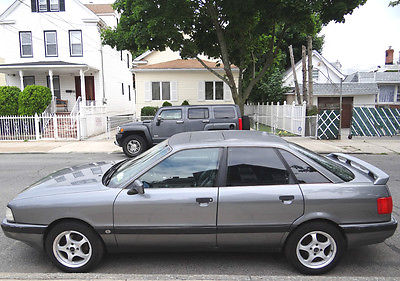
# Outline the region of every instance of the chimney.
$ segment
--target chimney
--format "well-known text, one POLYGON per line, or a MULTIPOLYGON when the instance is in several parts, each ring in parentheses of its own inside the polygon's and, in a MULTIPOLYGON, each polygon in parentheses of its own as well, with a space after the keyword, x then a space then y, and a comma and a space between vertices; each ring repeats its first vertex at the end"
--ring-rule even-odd
POLYGON ((385 64, 388 65, 393 65, 394 59, 394 51, 390 45, 388 50, 386 50, 386 55, 385 64))

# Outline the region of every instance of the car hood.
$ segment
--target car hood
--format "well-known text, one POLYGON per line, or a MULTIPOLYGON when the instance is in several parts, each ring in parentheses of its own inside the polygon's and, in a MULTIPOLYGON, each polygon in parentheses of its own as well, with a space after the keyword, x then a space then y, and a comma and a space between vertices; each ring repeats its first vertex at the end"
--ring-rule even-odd
POLYGON ((65 168, 49 175, 30 186, 19 194, 14 200, 37 197, 73 193, 79 193, 100 190, 106 188, 102 183, 102 177, 104 174, 115 162, 98 162, 65 168))

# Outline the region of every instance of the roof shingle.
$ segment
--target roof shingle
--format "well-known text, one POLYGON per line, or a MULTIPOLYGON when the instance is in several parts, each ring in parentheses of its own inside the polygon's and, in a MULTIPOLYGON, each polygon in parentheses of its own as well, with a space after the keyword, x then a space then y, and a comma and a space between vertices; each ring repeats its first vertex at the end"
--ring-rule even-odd
MULTIPOLYGON (((186 59, 188 60, 180 59, 176 59, 178 60, 174 60, 155 64, 147 65, 141 65, 136 67, 135 69, 204 69, 203 65, 198 61, 195 59, 186 59)), ((217 65, 217 63, 209 61, 204 61, 205 64, 209 67, 215 69, 223 69, 223 64, 217 65)), ((231 66, 235 68, 234 64, 231 66)))
POLYGON ((115 12, 111 4, 85 4, 86 7, 90 9, 90 10, 96 14, 111 14, 115 12))

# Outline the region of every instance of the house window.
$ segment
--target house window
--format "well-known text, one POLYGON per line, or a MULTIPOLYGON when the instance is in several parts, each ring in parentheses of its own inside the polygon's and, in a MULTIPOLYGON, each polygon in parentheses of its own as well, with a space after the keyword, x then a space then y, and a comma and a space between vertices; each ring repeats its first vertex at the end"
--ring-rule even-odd
MULTIPOLYGON (((54 96, 58 98, 59 99, 61 99, 60 82, 59 76, 53 76, 53 82, 54 92, 54 96)), ((47 87, 50 88, 51 88, 50 81, 50 76, 47 76, 47 87)))
POLYGON ((129 54, 127 54, 127 67, 130 68, 130 63, 129 54))
POLYGON ((50 11, 59 11, 59 0, 49 0, 50 2, 50 11))
POLYGON ((24 76, 23 78, 23 82, 24 88, 27 86, 31 85, 35 85, 35 77, 33 76, 24 76))
POLYGON ((210 82, 205 82, 205 99, 208 100, 223 100, 223 82, 217 81, 208 81, 210 82))
POLYGON ((54 12, 65 11, 65 0, 31 0, 31 8, 32 12, 54 12))
POLYGON ((44 31, 45 41, 45 53, 46 57, 57 57, 58 55, 57 39, 57 35, 56 31, 44 31))
POLYGON ((132 86, 128 85, 128 98, 130 102, 131 100, 131 87, 132 86))
POLYGON ((122 83, 122 95, 124 95, 124 83, 122 83))
POLYGON ((314 79, 315 81, 319 79, 319 70, 318 69, 314 69, 312 72, 313 81, 314 79))
POLYGON ((70 55, 73 56, 83 56, 82 34, 82 31, 80 30, 70 30, 69 32, 70 50, 70 55))
POLYGON ((393 103, 395 99, 395 85, 380 85, 379 88, 379 103, 393 103))
POLYGON ((32 33, 30 32, 21 32, 19 33, 20 37, 20 49, 21 57, 31 57, 33 56, 32 39, 32 33))
POLYGON ((38 0, 38 2, 39 6, 38 4, 39 10, 40 12, 44 12, 48 11, 47 6, 47 0, 38 0))
POLYGON ((170 100, 170 82, 152 82, 152 100, 170 100))

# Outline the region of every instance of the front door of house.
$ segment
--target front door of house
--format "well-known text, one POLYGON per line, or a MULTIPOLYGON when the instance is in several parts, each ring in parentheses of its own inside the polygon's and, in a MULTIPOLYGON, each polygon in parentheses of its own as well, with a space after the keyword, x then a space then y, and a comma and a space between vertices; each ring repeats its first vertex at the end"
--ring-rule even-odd
MULTIPOLYGON (((95 100, 95 91, 94 80, 94 76, 85 76, 85 84, 86 100, 95 100)), ((81 80, 80 76, 75 76, 75 82, 76 98, 78 99, 79 96, 81 96, 81 80)))

